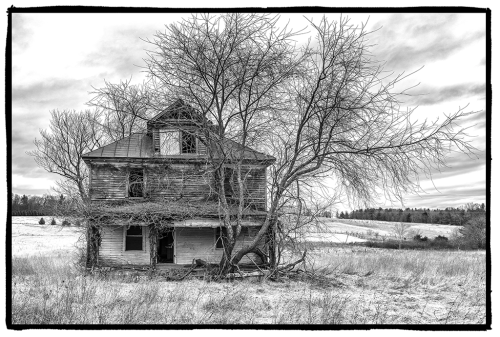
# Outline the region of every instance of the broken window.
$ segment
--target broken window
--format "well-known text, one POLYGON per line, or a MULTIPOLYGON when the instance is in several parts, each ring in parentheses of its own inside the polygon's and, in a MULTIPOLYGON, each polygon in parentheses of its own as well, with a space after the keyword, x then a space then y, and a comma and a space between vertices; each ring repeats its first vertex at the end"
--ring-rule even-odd
POLYGON ((131 198, 142 198, 144 193, 144 174, 143 169, 132 169, 129 174, 129 181, 128 196, 131 198))
POLYGON ((182 134, 181 153, 184 154, 192 154, 196 153, 196 138, 194 134, 187 132, 183 131, 182 134))
POLYGON ((180 154, 179 135, 179 131, 175 130, 160 130, 160 155, 176 155, 180 154))
POLYGON ((126 230, 125 249, 126 251, 135 250, 143 250, 143 238, 142 227, 140 226, 131 226, 126 230))

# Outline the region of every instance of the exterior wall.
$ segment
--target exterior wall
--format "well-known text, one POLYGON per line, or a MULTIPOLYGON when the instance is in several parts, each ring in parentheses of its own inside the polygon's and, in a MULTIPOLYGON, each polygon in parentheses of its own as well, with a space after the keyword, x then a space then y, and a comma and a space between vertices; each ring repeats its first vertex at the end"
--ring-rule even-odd
MULTIPOLYGON (((175 229, 174 251, 176 264, 191 264, 194 259, 202 259, 208 262, 219 263, 223 250, 216 248, 216 228, 194 228, 182 227, 175 229)), ((124 236, 125 226, 105 226, 101 232, 101 244, 99 248, 99 262, 103 264, 123 264, 150 265, 150 259, 149 229, 145 225, 143 228, 143 251, 124 251, 124 236)), ((244 244, 249 243, 258 231, 260 227, 245 227, 242 236, 235 249, 241 248, 244 244)), ((260 263, 260 258, 254 254, 249 254, 256 263, 260 263)), ((244 263, 253 263, 246 255, 241 262, 244 263)), ((262 241, 261 246, 263 250, 264 245, 262 241)))
MULTIPOLYGON (((189 162, 181 160, 169 161, 151 159, 146 161, 128 162, 123 161, 105 162, 94 161, 91 166, 90 173, 90 192, 91 200, 122 200, 128 198, 128 175, 131 168, 144 168, 146 189, 146 195, 153 200, 186 198, 192 200, 199 200, 213 197, 215 189, 213 176, 204 162, 189 162)), ((245 199, 257 209, 266 209, 266 168, 258 165, 246 165, 242 171, 245 181, 245 199)), ((234 176, 231 182, 231 192, 238 196, 239 188, 234 176)))
MULTIPOLYGON (((266 169, 258 166, 248 166, 242 169, 242 176, 245 182, 244 186, 245 188, 244 192, 245 198, 246 206, 250 205, 256 207, 254 208, 259 209, 266 210, 266 169)), ((236 174, 235 172, 232 181, 233 193, 236 197, 236 199, 239 194, 239 186, 237 180, 236 174)))
POLYGON ((147 184, 146 188, 149 194, 152 199, 161 199, 165 198, 169 199, 186 198, 193 200, 208 198, 212 196, 213 188, 213 183, 211 175, 207 171, 205 167, 201 163, 193 164, 186 163, 184 164, 159 165, 152 165, 147 167, 147 184))
POLYGON ((111 164, 92 164, 90 171, 90 195, 92 200, 105 199, 122 199, 127 197, 127 181, 128 173, 125 165, 117 163, 111 164))
POLYGON ((126 226, 104 226, 101 231, 101 243, 99 249, 99 262, 105 264, 109 263, 118 264, 150 265, 150 260, 149 230, 147 226, 142 227, 143 231, 143 251, 125 251, 124 236, 126 226))
MULTIPOLYGON (((192 263, 193 259, 202 259, 208 262, 219 263, 224 250, 216 248, 216 228, 175 228, 175 256, 177 264, 188 264, 192 263)), ((244 227, 245 231, 236 246, 235 251, 241 248, 246 244, 250 242, 255 236, 259 229, 259 227, 244 227)), ((260 258, 253 253, 249 256, 257 263, 260 263, 260 258)), ((244 263, 253 263, 246 255, 241 262, 244 263)), ((264 247, 263 241, 260 247, 264 247)))

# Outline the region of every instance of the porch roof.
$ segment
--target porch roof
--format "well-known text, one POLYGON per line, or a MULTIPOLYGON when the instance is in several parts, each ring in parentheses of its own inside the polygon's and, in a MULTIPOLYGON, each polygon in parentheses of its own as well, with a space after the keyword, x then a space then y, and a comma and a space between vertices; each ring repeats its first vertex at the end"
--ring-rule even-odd
MULTIPOLYGON (((171 227, 178 228, 216 228, 221 226, 221 221, 214 219, 205 219, 202 218, 198 219, 189 219, 181 221, 174 221, 171 225, 171 227)), ((246 220, 242 220, 241 225, 243 227, 257 227, 262 226, 262 222, 256 221, 246 220)), ((133 225, 140 226, 148 226, 148 223, 143 222, 139 223, 133 223, 133 225)), ((125 223, 122 225, 129 225, 129 223, 125 223)))
MULTIPOLYGON (((218 227, 222 214, 219 203, 212 201, 199 201, 179 200, 175 201, 154 202, 150 201, 142 202, 125 202, 95 203, 89 212, 93 218, 103 220, 108 223, 113 223, 118 221, 122 221, 128 225, 132 222, 137 223, 149 223, 152 221, 160 221, 169 223, 173 223, 175 227, 218 227)), ((245 209, 242 214, 244 223, 243 226, 259 226, 259 220, 263 220, 266 216, 266 212, 261 210, 245 209)), ((232 206, 229 211, 232 217, 236 216, 237 212, 237 206, 232 206)))

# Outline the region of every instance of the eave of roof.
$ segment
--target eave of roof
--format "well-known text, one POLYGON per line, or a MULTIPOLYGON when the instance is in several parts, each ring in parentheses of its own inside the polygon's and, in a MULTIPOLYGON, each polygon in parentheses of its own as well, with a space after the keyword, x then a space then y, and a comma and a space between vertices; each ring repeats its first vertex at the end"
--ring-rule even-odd
POLYGON ((82 155, 82 159, 91 158, 148 158, 152 157, 152 139, 146 133, 134 133, 134 134, 114 142, 82 155))

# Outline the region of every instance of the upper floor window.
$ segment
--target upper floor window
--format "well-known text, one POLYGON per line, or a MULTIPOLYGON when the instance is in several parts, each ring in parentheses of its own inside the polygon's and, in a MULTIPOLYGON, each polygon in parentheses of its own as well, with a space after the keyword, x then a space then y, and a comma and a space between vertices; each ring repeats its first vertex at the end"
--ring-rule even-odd
POLYGON ((195 135, 189 132, 176 130, 160 130, 160 154, 163 155, 196 154, 196 139, 195 135))
POLYGON ((184 154, 192 154, 196 153, 196 138, 194 134, 183 131, 181 133, 182 135, 181 140, 182 140, 181 147, 181 153, 184 154))
POLYGON ((128 196, 132 198, 140 198, 144 197, 144 173, 143 169, 132 169, 129 173, 128 196))
POLYGON ((160 130, 160 155, 177 155, 180 153, 179 138, 179 131, 175 130, 160 130))

